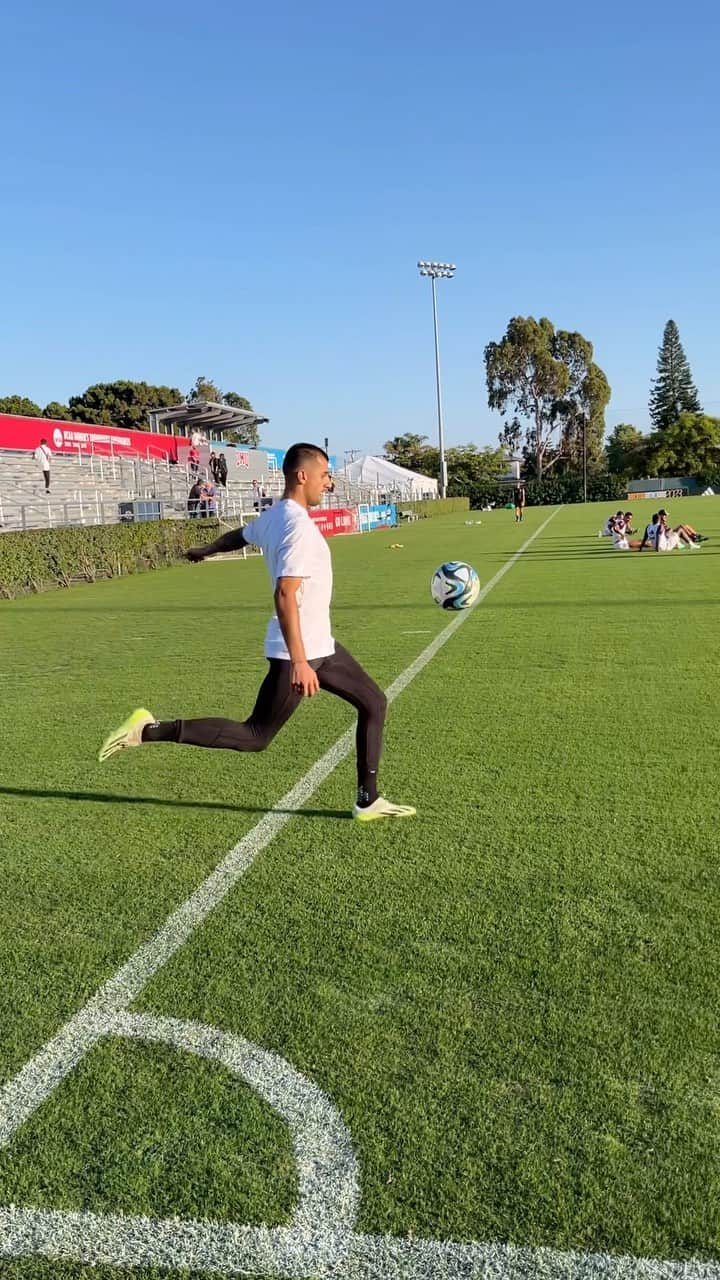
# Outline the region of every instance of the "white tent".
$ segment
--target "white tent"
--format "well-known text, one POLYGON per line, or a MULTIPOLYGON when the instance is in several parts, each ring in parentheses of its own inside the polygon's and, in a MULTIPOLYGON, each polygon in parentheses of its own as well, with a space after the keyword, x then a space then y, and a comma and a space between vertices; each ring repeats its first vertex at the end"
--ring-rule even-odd
POLYGON ((435 479, 399 466, 379 456, 367 455, 348 464, 341 473, 349 483, 363 488, 375 490, 380 494, 395 498, 410 500, 420 499, 425 497, 436 498, 438 494, 438 483, 435 479))

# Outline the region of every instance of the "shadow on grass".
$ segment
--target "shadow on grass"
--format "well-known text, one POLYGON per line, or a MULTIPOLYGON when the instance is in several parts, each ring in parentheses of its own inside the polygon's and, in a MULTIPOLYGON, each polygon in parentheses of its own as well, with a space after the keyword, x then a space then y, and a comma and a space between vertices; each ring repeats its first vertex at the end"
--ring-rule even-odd
MULTIPOLYGON (((272 612, 272 598, 263 604, 246 603, 245 599, 230 600, 220 604, 193 603, 186 605, 165 604, 154 607, 150 605, 134 606, 116 605, 104 606, 81 604, 77 606, 61 605, 57 606, 52 603, 47 593, 38 593, 32 600, 43 598, 53 613, 85 613, 99 617, 107 615, 122 617, 129 615, 157 615, 210 613, 217 612, 227 615, 231 613, 242 614, 259 613, 268 618, 272 612)), ((364 602, 353 605, 332 602, 332 613, 362 613, 369 609, 384 609, 390 611, 419 608, 419 601, 405 601, 389 600, 385 603, 364 602)), ((0 604, 13 604, 13 612, 30 612, 30 607, 15 600, 0 600, 0 604)))
MULTIPOLYGON (((624 609, 628 602, 622 597, 601 599, 573 598, 534 600, 508 600, 488 601, 481 606, 485 612, 503 612, 514 609, 522 610, 551 609, 561 611, 569 609, 596 610, 616 610, 620 604, 624 609)), ((662 609, 666 611, 676 608, 718 606, 720 602, 717 598, 708 597, 673 599, 666 596, 648 598, 633 598, 632 603, 633 608, 638 606, 662 609)))
MULTIPOLYGON (((523 553, 522 562, 557 561, 571 559, 587 559, 599 557, 617 559, 639 554, 636 549, 626 552, 615 552, 612 546, 597 546, 594 550, 582 549, 564 549, 558 548, 554 550, 540 548, 536 550, 523 553)), ((704 548, 702 554, 704 558, 718 553, 720 548, 704 548)), ((656 553, 648 548, 642 554, 647 560, 657 554, 665 556, 671 553, 656 553)), ((694 551, 679 554, 694 555, 694 551)))
POLYGON ((221 802, 167 799, 163 797, 122 795, 110 793, 8 787, 2 786, 0 790, 1 795, 25 798, 43 798, 84 802, 141 805, 213 810, 264 815, 269 814, 291 814, 298 817, 315 818, 351 819, 350 809, 286 809, 260 806, 240 805, 221 802))

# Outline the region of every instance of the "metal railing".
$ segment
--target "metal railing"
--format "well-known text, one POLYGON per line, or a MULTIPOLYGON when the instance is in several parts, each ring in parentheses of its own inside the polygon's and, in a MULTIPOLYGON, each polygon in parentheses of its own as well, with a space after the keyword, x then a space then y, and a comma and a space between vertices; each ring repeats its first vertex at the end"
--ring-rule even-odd
MULTIPOLYGON (((111 495, 98 488, 72 490, 67 496, 38 497, 25 501, 20 494, 16 498, 0 496, 0 531, 119 523, 127 518, 127 505, 134 502, 157 503, 162 509, 164 518, 206 518, 210 513, 224 520, 235 521, 255 516, 263 505, 263 499, 249 481, 235 482, 228 488, 216 484, 214 498, 195 500, 189 499, 189 491, 195 481, 207 478, 179 465, 165 467, 135 459, 84 455, 79 459, 86 474, 122 489, 122 495, 111 495)), ((339 476, 334 493, 324 495, 321 506, 326 509, 386 501, 402 501, 405 495, 398 491, 392 493, 349 484, 339 476)), ((278 476, 260 487, 268 500, 276 500, 282 491, 282 478, 278 476)))
POLYGON ((30 529, 127 523, 159 519, 195 519, 216 518, 232 523, 254 518, 255 512, 240 500, 223 495, 212 501, 193 501, 185 497, 176 499, 158 498, 151 494, 132 497, 125 500, 109 499, 96 491, 95 496, 81 495, 76 500, 48 499, 20 503, 0 497, 0 532, 25 531, 30 529), (149 514, 147 509, 154 509, 158 514, 149 514))
MULTIPOLYGON (((122 497, 111 497, 99 489, 89 491, 73 490, 72 496, 39 498, 26 501, 0 496, 0 531, 23 531, 29 529, 121 523, 128 517, 122 511, 134 503, 156 504, 163 510, 162 518, 205 518, 213 514, 224 520, 237 521, 245 517, 254 518, 263 501, 248 489, 228 490, 216 485, 215 497, 191 500, 185 483, 181 480, 175 494, 164 494, 152 486, 125 489, 122 497)), ((325 495, 322 506, 328 508, 348 505, 350 499, 344 494, 325 495)), ((268 496, 277 501, 276 493, 268 496)))
MULTIPOLYGON (((149 445, 145 456, 115 453, 110 445, 110 452, 96 453, 93 447, 86 451, 79 444, 71 453, 55 454, 52 463, 53 480, 61 471, 65 479, 75 468, 101 485, 109 483, 122 487, 129 497, 152 497, 182 501, 195 479, 210 480, 207 469, 201 467, 197 473, 186 463, 172 463, 165 454, 157 455, 149 445)), ((346 479, 340 470, 335 477, 336 492, 323 502, 324 506, 356 505, 364 502, 407 501, 418 497, 411 487, 390 489, 378 485, 358 485, 346 479)), ((217 487, 228 493, 239 494, 248 499, 247 510, 256 499, 251 480, 242 479, 235 468, 228 473, 227 485, 217 487)), ((269 465, 268 474, 255 478, 268 497, 280 496, 284 481, 282 473, 269 465)), ((31 463, 26 450, 17 451, 3 450, 4 455, 15 453, 28 464, 28 480, 39 478, 36 465, 31 463)))

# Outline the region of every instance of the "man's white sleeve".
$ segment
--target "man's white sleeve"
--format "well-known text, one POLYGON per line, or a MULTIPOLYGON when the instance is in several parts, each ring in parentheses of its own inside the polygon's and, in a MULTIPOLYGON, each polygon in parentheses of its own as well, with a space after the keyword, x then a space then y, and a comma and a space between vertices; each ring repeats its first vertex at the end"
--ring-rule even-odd
POLYGON ((275 568, 275 576, 276 580, 281 577, 306 578, 310 576, 308 564, 307 542, 301 529, 291 528, 286 533, 277 550, 275 568))
POLYGON ((264 551, 265 549, 262 534, 262 525, 259 517, 252 520, 247 524, 243 526, 243 535, 245 542, 249 545, 253 545, 258 547, 264 551))

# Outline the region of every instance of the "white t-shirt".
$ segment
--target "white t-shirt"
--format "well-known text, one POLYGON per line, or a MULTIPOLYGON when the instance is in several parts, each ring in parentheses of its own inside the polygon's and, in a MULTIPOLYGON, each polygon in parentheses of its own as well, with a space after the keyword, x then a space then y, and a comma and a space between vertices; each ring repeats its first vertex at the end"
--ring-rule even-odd
POLYGON ((49 471, 52 454, 48 446, 39 445, 34 452, 34 459, 40 466, 43 471, 49 471))
POLYGON ((654 548, 660 527, 658 523, 655 524, 651 523, 646 526, 645 537, 648 543, 654 548))
POLYGON ((631 550, 625 533, 625 526, 623 525, 615 528, 612 533, 613 544, 613 548, 619 550, 631 550))
POLYGON ((672 551, 678 547, 681 541, 679 533, 670 529, 660 529, 658 536, 658 541, 657 545, 660 552, 672 551))
MULTIPOLYGON (((327 542, 305 508, 291 499, 283 499, 265 510, 261 516, 244 528, 245 541, 263 550, 274 591, 279 577, 295 577, 304 579, 297 595, 302 639, 308 661, 328 656, 336 651, 330 623, 330 606, 333 582, 331 557, 327 542)), ((290 659, 276 613, 268 624, 265 641, 265 655, 269 658, 290 659)))

